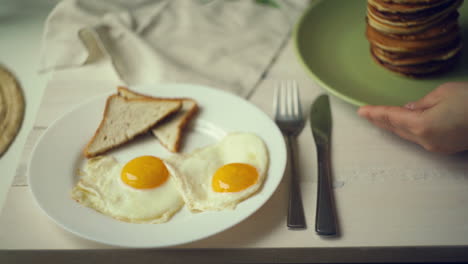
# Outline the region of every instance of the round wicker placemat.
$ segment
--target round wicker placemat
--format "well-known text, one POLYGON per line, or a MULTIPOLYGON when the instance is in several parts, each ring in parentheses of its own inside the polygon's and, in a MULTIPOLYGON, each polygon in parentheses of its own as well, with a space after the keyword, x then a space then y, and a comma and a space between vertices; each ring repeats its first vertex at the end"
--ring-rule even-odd
POLYGON ((23 120, 25 108, 25 102, 21 88, 18 82, 11 72, 7 70, 4 66, 0 65, 0 157, 6 152, 18 133, 23 120))

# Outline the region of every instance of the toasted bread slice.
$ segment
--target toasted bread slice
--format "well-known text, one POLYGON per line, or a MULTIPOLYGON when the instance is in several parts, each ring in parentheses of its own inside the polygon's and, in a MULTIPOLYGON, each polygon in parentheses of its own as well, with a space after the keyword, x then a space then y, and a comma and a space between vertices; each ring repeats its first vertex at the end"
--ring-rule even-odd
POLYGON ((146 132, 164 118, 177 111, 183 106, 181 100, 169 100, 153 98, 144 98, 130 99, 117 95, 110 95, 107 100, 102 121, 91 140, 84 149, 84 155, 89 158, 98 155, 123 144, 129 141, 136 136, 146 132))
MULTIPOLYGON (((178 112, 159 123, 151 129, 154 136, 158 139, 165 148, 172 152, 178 152, 181 146, 182 136, 184 129, 189 122, 193 117, 198 110, 198 106, 195 100, 187 98, 180 98, 182 101, 182 108, 178 112)), ((118 87, 118 91, 119 95, 129 99, 134 98, 154 98, 134 92, 124 87, 118 87)), ((166 99, 169 100, 174 100, 172 99, 166 99)))

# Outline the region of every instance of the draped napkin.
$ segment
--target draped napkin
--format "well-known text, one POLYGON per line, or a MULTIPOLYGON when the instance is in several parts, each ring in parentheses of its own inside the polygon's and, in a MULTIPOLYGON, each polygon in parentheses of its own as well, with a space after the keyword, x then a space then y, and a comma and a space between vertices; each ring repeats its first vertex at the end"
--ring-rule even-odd
POLYGON ((132 1, 120 0, 64 0, 57 5, 47 19, 44 32, 40 66, 42 72, 83 66, 101 59, 107 60, 120 80, 127 85, 161 82, 187 82, 203 84, 230 91, 242 96, 249 96, 290 36, 291 31, 298 17, 305 9, 310 1, 298 0, 255 1, 251 0, 136 0, 132 1))

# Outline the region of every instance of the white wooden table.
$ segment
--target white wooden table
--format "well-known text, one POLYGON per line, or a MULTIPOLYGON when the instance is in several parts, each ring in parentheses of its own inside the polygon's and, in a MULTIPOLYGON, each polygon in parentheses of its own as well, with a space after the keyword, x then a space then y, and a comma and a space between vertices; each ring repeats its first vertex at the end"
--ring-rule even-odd
POLYGON ((55 1, 45 0, 40 1, 28 0, 21 1, 7 0, 2 0, 0 4, 0 63, 12 71, 19 81, 23 89, 26 103, 26 111, 21 130, 6 153, 0 159, 0 210, 4 203, 7 193, 16 173, 18 163, 27 137, 29 132, 33 126, 43 91, 47 83, 48 75, 41 75, 37 74, 41 44, 43 24, 55 1))
MULTIPOLYGON (((376 128, 357 116, 356 108, 332 96, 331 100, 333 120, 333 143, 332 148, 334 188, 341 236, 333 239, 323 239, 314 233, 316 182, 316 154, 310 129, 308 124, 299 138, 299 150, 302 191, 308 229, 303 231, 289 231, 286 226, 286 215, 289 174, 285 176, 278 189, 270 200, 253 215, 238 225, 212 237, 170 249, 152 250, 119 250, 122 260, 136 258, 144 262, 149 261, 151 256, 164 260, 229 262, 230 260, 258 262, 266 262, 373 261, 431 261, 468 260, 468 154, 453 156, 445 156, 429 153, 417 146, 376 128), (220 249, 231 249, 231 258, 227 259, 220 249)), ((11 186, 0 186, 8 191, 3 209, 0 214, 0 251, 0 261, 15 259, 26 262, 32 259, 40 259, 58 262, 72 257, 83 261, 89 258, 106 259, 113 247, 86 240, 64 231, 46 216, 36 204, 27 185, 26 169, 30 151, 37 139, 59 115, 91 96, 114 90, 117 83, 112 81, 112 73, 96 76, 92 74, 96 69, 103 69, 104 65, 97 64, 79 69, 53 73, 46 86, 36 119, 33 113, 28 113, 29 125, 24 126, 21 133, 30 134, 28 140, 24 140, 24 151, 8 168, 18 170, 11 186), (82 76, 93 76, 85 80, 82 76)), ((325 91, 316 85, 299 63, 295 55, 293 42, 290 41, 249 100, 270 115, 274 85, 280 80, 295 80, 300 84, 301 102, 306 113, 315 97, 325 91)), ((27 84, 25 88, 27 98, 36 97, 28 101, 28 108, 39 103, 37 88, 27 84)), ((25 83, 34 82, 37 75, 32 71, 19 78, 25 83)), ((31 65, 15 65, 21 71, 31 65)), ((35 28, 36 37, 40 32, 39 26, 35 28)), ((25 54, 16 54, 14 58, 20 58, 25 54)), ((23 146, 17 146, 16 150, 21 152, 23 146)), ((41 21, 45 16, 39 16, 37 22, 41 21)))

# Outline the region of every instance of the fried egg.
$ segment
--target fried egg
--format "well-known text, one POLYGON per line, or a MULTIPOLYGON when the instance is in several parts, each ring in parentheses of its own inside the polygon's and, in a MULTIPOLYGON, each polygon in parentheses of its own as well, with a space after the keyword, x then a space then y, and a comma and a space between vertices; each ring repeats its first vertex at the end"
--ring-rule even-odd
POLYGON ((178 211, 183 207, 184 202, 175 185, 173 180, 163 161, 157 157, 149 156, 144 156, 138 157, 123 165, 117 162, 115 158, 108 156, 99 156, 94 158, 89 159, 84 166, 81 177, 79 181, 72 191, 72 198, 80 203, 97 211, 121 221, 136 223, 162 223, 167 221, 178 211))
POLYGON ((260 189, 265 179, 268 167, 268 152, 263 140, 253 133, 231 133, 226 136, 219 142, 209 146, 196 150, 191 153, 171 156, 167 161, 168 169, 172 172, 176 184, 179 189, 188 208, 192 211, 203 211, 214 210, 235 209, 240 202, 250 197, 260 189))

